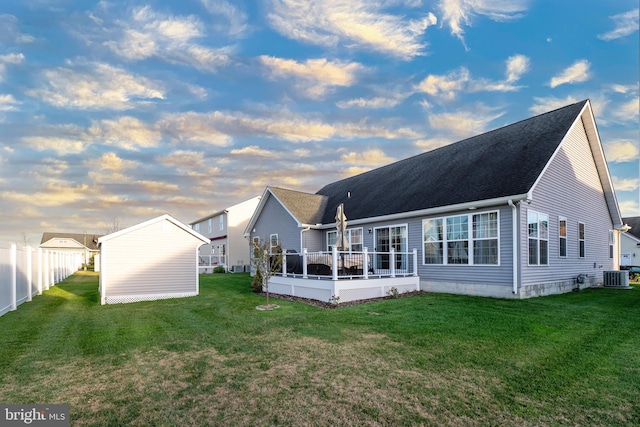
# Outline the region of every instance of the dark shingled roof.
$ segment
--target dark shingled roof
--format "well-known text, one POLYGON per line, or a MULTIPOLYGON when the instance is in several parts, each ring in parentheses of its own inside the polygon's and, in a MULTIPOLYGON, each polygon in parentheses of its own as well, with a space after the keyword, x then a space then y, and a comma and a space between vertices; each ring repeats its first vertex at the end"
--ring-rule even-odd
POLYGON ((639 239, 640 239, 640 217, 626 217, 628 218, 623 218, 623 223, 627 225, 631 226, 631 229, 627 232, 630 234, 639 239))
POLYGON ((348 220, 353 220, 414 211, 463 203, 524 194, 530 190, 564 137, 586 104, 586 100, 470 138, 342 180, 326 185, 315 194, 328 197, 322 221, 325 225, 333 222, 337 206, 343 202, 348 220))
POLYGON ((276 187, 269 187, 270 190, 295 217, 301 224, 313 225, 321 223, 323 214, 325 211, 328 198, 324 196, 295 191, 276 187))
MULTIPOLYGON (((84 238, 85 234, 71 233, 64 233, 46 232, 42 234, 41 244, 45 243, 52 239, 69 239, 77 241, 80 245, 84 245, 84 238)), ((91 250, 98 250, 97 241, 103 235, 86 234, 86 247, 91 250)))

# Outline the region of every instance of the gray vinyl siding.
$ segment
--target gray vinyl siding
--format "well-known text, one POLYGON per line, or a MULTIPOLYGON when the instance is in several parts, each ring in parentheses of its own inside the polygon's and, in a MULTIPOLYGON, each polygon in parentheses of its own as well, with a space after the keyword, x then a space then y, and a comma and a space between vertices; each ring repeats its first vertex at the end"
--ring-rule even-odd
POLYGON ((265 203, 259 218, 257 220, 251 233, 251 238, 258 237, 264 242, 268 242, 271 234, 277 234, 280 242, 284 250, 292 249, 297 251, 301 251, 300 244, 300 228, 295 220, 286 210, 274 197, 269 195, 265 203))
POLYGON ((105 287, 107 297, 130 295, 164 294, 197 292, 198 283, 196 257, 197 247, 203 242, 167 220, 153 223, 147 226, 102 242, 101 254, 103 265, 101 273, 101 280, 105 287))
POLYGON ((353 228, 363 228, 363 245, 371 251, 375 251, 374 229, 378 227, 407 225, 407 251, 417 249, 418 259, 418 274, 422 280, 457 283, 467 283, 512 286, 513 247, 512 243, 512 209, 508 205, 487 209, 483 209, 475 211, 458 211, 426 217, 409 217, 405 219, 387 222, 374 222, 362 225, 354 225, 353 228), (424 252, 423 248, 422 223, 423 219, 438 218, 466 214, 472 214, 499 211, 499 266, 485 265, 423 265, 424 252))
POLYGON ((607 206, 604 193, 582 122, 579 119, 542 176, 534 190, 531 205, 523 204, 520 209, 521 263, 521 282, 525 285, 571 280, 580 274, 587 274, 601 280, 603 271, 613 269, 613 260, 609 258, 609 232, 613 225, 607 206), (528 266, 528 241, 527 214, 528 210, 549 214, 549 266, 528 266), (560 216, 567 218, 567 258, 559 258, 559 228, 558 221, 560 216), (578 222, 585 223, 586 258, 579 258, 578 222))

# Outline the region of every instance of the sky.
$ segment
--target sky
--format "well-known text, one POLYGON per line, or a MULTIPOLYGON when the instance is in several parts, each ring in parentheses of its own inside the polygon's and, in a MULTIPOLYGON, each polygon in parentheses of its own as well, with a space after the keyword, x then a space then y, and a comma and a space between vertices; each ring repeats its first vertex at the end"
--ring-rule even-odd
POLYGON ((638 0, 433 0, 217 0, 147 1, 35 0, 0 2, 0 243, 39 245, 43 231, 103 234, 114 226, 127 227, 166 213, 187 224, 263 193, 267 185, 314 193, 329 183, 585 99, 590 99, 623 217, 639 215, 639 47, 638 0))

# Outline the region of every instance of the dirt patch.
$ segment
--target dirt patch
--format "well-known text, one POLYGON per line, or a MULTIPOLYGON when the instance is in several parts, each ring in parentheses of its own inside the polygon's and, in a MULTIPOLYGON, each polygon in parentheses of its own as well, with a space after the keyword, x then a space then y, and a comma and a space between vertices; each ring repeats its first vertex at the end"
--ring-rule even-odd
MULTIPOLYGON (((346 302, 341 302, 338 304, 334 304, 327 302, 306 298, 274 293, 269 292, 269 296, 275 298, 293 302, 301 302, 310 305, 328 309, 335 309, 341 307, 346 307, 380 301, 392 299, 406 298, 418 295, 428 294, 430 292, 424 291, 413 291, 411 292, 401 293, 394 297, 390 296, 357 300, 346 302)), ((256 295, 266 296, 265 292, 260 292, 256 295)))

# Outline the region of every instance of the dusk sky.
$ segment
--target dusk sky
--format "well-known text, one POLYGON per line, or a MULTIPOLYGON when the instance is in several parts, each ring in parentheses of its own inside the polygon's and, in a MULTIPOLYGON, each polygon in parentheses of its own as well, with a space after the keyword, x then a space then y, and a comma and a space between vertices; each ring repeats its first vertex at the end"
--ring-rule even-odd
POLYGON ((325 184, 588 98, 591 102, 623 217, 639 215, 639 47, 638 0, 525 1, 519 0, 263 0, 101 1, 35 0, 0 2, 0 243, 39 244, 43 231, 103 234, 113 221, 127 227, 166 213, 187 223, 261 194, 267 185, 314 193, 325 184))

